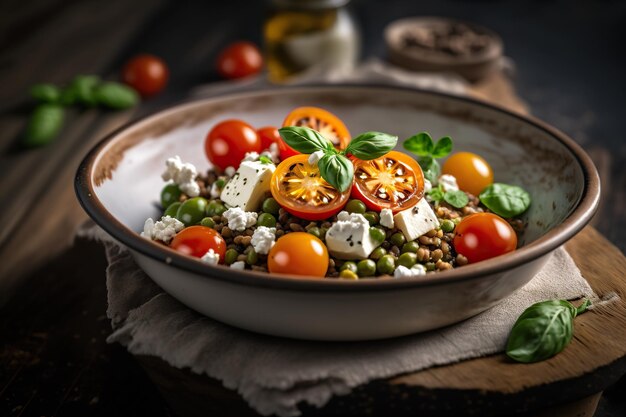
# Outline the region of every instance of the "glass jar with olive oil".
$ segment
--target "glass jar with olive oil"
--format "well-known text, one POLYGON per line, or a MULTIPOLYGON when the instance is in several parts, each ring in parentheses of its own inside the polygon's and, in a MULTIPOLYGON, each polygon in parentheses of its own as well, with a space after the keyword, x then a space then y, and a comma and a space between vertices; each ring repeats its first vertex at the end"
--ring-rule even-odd
POLYGON ((264 29, 264 37, 269 77, 270 81, 278 83, 286 81, 289 77, 311 71, 324 71, 336 69, 349 69, 355 66, 359 53, 359 37, 355 20, 346 6, 349 0, 272 0, 273 8, 265 22, 264 29))

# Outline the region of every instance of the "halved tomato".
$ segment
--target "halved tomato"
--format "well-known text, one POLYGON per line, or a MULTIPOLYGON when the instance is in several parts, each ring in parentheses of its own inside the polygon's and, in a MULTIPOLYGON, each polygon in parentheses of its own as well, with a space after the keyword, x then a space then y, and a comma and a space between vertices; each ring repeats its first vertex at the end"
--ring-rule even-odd
POLYGON ((422 170, 416 161, 406 154, 396 151, 391 151, 382 157, 372 160, 365 161, 352 157, 355 179, 352 189, 352 196, 364 202, 370 210, 380 211, 385 207, 395 213, 413 207, 422 198, 424 191, 424 179, 422 170))
POLYGON ((328 218, 339 212, 347 203, 350 193, 350 188, 341 193, 322 178, 318 166, 313 166, 308 163, 309 155, 299 154, 282 161, 278 166, 272 176, 270 187, 271 193, 278 203, 288 212, 295 216, 309 220, 320 220, 328 218))
MULTIPOLYGON (((337 149, 345 149, 348 145, 351 139, 350 133, 344 123, 338 117, 324 109, 313 107, 298 107, 290 112, 285 119, 283 123, 283 127, 290 126, 299 126, 308 127, 320 132, 323 136, 331 141, 337 149)), ((284 146, 279 146, 280 150, 281 160, 299 153, 283 143, 284 146)))

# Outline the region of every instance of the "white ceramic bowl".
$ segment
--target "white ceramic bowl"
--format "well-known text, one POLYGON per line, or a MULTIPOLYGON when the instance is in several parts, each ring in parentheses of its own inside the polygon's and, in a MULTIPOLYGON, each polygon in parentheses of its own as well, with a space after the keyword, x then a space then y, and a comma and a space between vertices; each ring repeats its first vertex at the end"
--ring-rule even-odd
POLYGON ((600 190, 597 173, 591 161, 581 148, 563 134, 534 119, 469 99, 403 88, 364 86, 315 86, 278 89, 234 94, 179 105, 130 124, 108 136, 87 155, 78 171, 75 185, 79 200, 90 216, 107 232, 129 248, 138 264, 167 292, 196 311, 231 325, 263 333, 296 338, 324 340, 360 340, 393 337, 437 328, 466 319, 491 307, 531 280, 548 259, 553 250, 575 235, 589 221, 597 206, 600 190), (145 219, 159 217, 158 200, 163 183, 160 177, 166 158, 176 155, 204 170, 210 167, 202 149, 205 135, 215 123, 228 118, 240 118, 257 127, 280 124, 290 109, 306 105, 323 107, 340 116, 354 135, 369 130, 383 131, 405 138, 419 131, 428 131, 435 137, 451 135, 457 151, 468 150, 482 155, 493 167, 497 181, 520 184, 532 194, 533 202, 524 218, 529 225, 521 239, 521 248, 512 253, 482 262, 416 279, 411 278, 351 281, 328 279, 323 280, 273 275, 208 265, 138 236, 145 219))

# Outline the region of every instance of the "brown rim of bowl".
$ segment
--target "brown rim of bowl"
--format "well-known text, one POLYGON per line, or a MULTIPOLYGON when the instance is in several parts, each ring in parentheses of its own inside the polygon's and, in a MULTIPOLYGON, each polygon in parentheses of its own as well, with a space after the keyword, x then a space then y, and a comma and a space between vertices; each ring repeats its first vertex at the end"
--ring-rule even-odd
POLYGON ((470 98, 413 88, 394 86, 350 84, 322 85, 284 86, 271 89, 257 89, 228 94, 223 94, 200 100, 189 100, 126 124, 105 137, 85 157, 78 168, 75 180, 75 191, 82 207, 96 223, 117 240, 133 250, 165 264, 214 279, 251 286, 289 290, 328 291, 351 291, 396 290, 415 287, 444 285, 463 280, 471 280, 516 267, 545 255, 568 241, 588 223, 598 206, 600 191, 600 184, 597 171, 590 158, 579 145, 560 131, 533 117, 517 114, 500 107, 470 98), (355 89, 365 88, 409 91, 468 103, 495 111, 520 120, 551 135, 572 153, 582 168, 584 179, 584 189, 577 205, 563 222, 536 240, 512 253, 455 269, 436 273, 432 277, 420 278, 366 279, 355 281, 272 274, 262 272, 233 270, 222 265, 213 266, 179 253, 167 247, 141 237, 138 232, 129 229, 111 215, 96 196, 91 179, 95 161, 100 151, 124 130, 152 118, 226 97, 235 98, 285 91, 355 89))
POLYGON ((417 16, 402 18, 394 21, 388 24, 384 30, 384 37, 387 47, 395 53, 407 58, 439 65, 451 65, 453 66, 483 63, 497 58, 503 54, 503 43, 501 37, 495 32, 488 28, 472 22, 463 20, 436 16, 417 16), (438 55, 431 51, 428 56, 423 57, 401 48, 401 45, 397 44, 396 39, 392 37, 392 32, 399 29, 402 26, 423 26, 432 23, 461 23, 486 35, 490 38, 490 42, 484 52, 463 57, 448 56, 444 54, 438 55))

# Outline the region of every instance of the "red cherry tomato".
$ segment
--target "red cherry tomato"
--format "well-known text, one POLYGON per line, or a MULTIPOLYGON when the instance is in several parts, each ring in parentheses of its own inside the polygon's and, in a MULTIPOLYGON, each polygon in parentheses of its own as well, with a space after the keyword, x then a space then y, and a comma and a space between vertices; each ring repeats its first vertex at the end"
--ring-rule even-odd
POLYGON ((208 227, 196 225, 185 228, 176 235, 169 246, 180 252, 194 257, 201 258, 211 249, 219 255, 219 263, 223 263, 226 250, 226 243, 220 234, 216 231, 208 227))
POLYGON ((329 259, 327 248, 320 239, 306 232, 294 232, 285 235, 279 238, 271 249, 268 255, 268 269, 270 273, 279 273, 308 276, 322 278, 326 275, 329 259))
POLYGON ((208 134, 205 140, 205 152, 210 162, 219 167, 224 169, 230 166, 237 168, 247 152, 262 152, 261 141, 255 129, 248 124, 240 120, 231 119, 223 121, 214 126, 208 134))
POLYGON ((250 42, 244 41, 239 41, 228 46, 219 54, 217 62, 217 69, 220 75, 225 78, 232 79, 245 77, 256 74, 261 70, 263 63, 262 55, 256 45, 250 42))
POLYGON ((143 54, 135 57, 128 61, 124 67, 122 75, 123 81, 137 91, 140 95, 145 97, 153 95, 161 91, 167 83, 169 76, 169 71, 167 66, 164 61, 153 55, 143 54))
POLYGON ((472 263, 477 262, 504 254, 515 250, 517 246, 517 237, 512 227, 503 218, 491 213, 477 213, 468 216, 461 220, 455 229, 454 246, 456 251, 466 257, 472 263))
POLYGON ((282 141, 277 128, 272 126, 266 126, 268 127, 263 127, 257 130, 261 143, 262 150, 268 149, 273 142, 277 144, 282 141))

